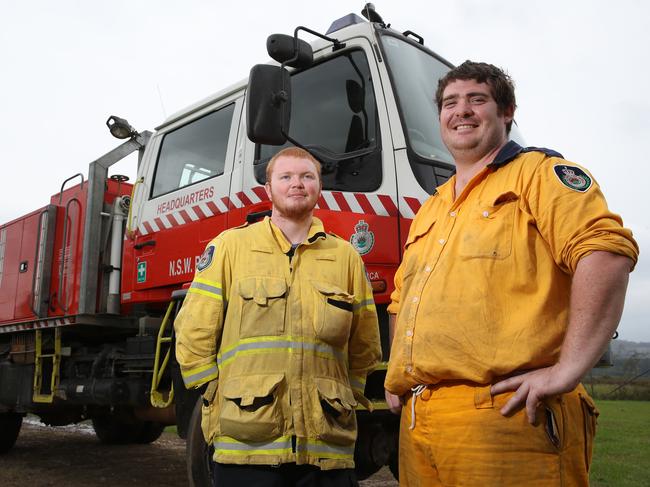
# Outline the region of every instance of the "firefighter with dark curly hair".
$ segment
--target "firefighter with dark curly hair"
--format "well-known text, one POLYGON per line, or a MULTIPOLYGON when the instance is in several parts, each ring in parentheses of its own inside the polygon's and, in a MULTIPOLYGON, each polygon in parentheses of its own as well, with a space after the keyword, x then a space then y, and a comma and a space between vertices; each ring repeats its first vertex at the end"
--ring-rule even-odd
POLYGON ((442 138, 454 159, 457 172, 421 207, 410 228, 389 309, 393 340, 386 380, 387 400, 393 412, 401 411, 399 466, 401 486, 510 486, 587 485, 597 410, 580 381, 600 358, 620 320, 629 274, 638 258, 638 246, 619 216, 610 212, 598 185, 588 170, 551 150, 521 146, 508 138, 516 107, 514 88, 509 76, 493 65, 467 61, 440 79, 436 95, 442 138))

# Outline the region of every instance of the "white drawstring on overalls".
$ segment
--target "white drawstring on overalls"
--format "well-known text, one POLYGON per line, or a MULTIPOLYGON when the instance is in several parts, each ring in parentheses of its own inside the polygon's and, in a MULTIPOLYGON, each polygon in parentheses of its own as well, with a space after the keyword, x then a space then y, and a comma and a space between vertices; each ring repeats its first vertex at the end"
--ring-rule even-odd
POLYGON ((422 392, 426 389, 425 385, 420 384, 411 388, 412 393, 411 410, 412 415, 410 428, 408 429, 413 430, 415 427, 415 403, 418 396, 422 394, 422 392))

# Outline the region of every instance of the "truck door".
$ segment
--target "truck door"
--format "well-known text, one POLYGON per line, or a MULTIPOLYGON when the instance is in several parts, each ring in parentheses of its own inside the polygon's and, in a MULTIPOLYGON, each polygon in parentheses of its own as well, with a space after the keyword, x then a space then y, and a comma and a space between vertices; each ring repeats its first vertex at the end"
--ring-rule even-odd
MULTIPOLYGON (((162 126, 151 140, 148 158, 143 162, 142 177, 134 193, 133 215, 138 221, 131 223, 130 228, 138 227, 132 245, 131 286, 123 280, 123 290, 132 289, 136 292, 148 290, 161 292, 161 299, 169 296, 169 287, 192 279, 196 263, 208 241, 228 227, 228 210, 227 199, 230 189, 236 138, 242 109, 243 93, 235 93, 162 126)), ((136 301, 138 296, 125 296, 136 301)), ((125 252, 125 268, 129 257, 125 252)), ((155 300, 155 296, 149 295, 147 299, 155 300)))
MULTIPOLYGON (((325 224, 326 229, 350 241, 364 258, 370 278, 392 283, 392 276, 399 261, 398 217, 395 168, 390 133, 390 126, 378 73, 376 54, 367 38, 354 38, 346 41, 346 49, 333 54, 326 52, 317 53, 315 65, 291 75, 292 98, 290 135, 314 153, 322 163, 323 192, 315 213, 325 224)), ((254 152, 254 164, 247 176, 245 187, 254 187, 265 183, 265 168, 270 158, 282 148, 260 145, 253 147, 251 142, 249 150, 254 152)), ((387 301, 388 293, 388 288, 375 296, 377 301, 387 301)))

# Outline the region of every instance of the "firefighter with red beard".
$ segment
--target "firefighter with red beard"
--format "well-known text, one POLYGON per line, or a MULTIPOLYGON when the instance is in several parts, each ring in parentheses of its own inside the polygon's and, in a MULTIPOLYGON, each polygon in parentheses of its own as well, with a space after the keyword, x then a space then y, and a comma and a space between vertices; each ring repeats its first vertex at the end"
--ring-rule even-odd
POLYGON ((176 354, 186 386, 202 389, 204 402, 202 427, 205 439, 214 446, 214 483, 219 486, 260 485, 303 485, 338 486, 356 485, 353 456, 357 430, 354 408, 359 404, 371 407, 363 394, 367 375, 381 358, 377 316, 372 293, 361 258, 348 242, 325 232, 322 222, 312 215, 322 189, 320 164, 310 153, 298 148, 287 148, 275 155, 266 166, 266 191, 272 202, 272 215, 262 221, 223 232, 207 246, 176 322, 176 354))

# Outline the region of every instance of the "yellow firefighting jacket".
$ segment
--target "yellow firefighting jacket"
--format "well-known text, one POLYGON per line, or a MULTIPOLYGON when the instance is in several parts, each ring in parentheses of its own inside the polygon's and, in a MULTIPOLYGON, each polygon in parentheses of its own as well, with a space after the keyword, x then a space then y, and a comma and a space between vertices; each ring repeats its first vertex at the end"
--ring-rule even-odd
POLYGON ((293 249, 280 230, 267 217, 263 222, 223 232, 208 245, 197 267, 197 272, 176 321, 176 355, 186 387, 199 387, 206 384, 202 425, 205 438, 215 446, 214 460, 221 463, 274 465, 283 463, 312 464, 324 469, 352 468, 356 427, 355 406, 359 403, 370 406, 363 394, 367 374, 375 367, 381 356, 377 317, 372 294, 360 256, 346 241, 324 232, 322 223, 314 218, 306 241, 293 249))

